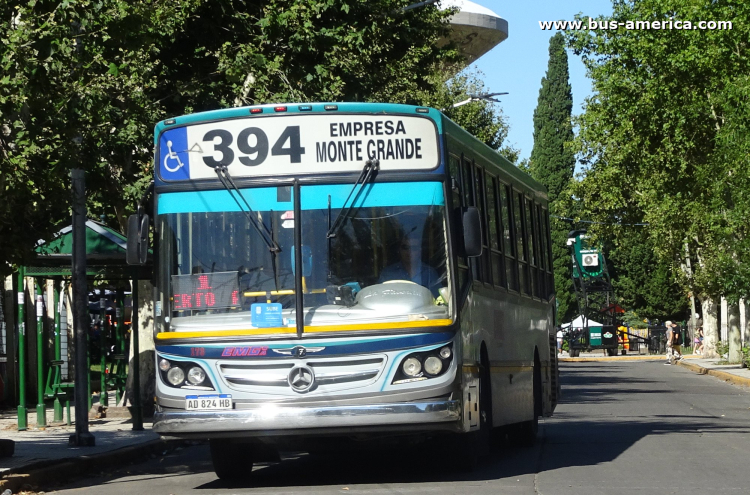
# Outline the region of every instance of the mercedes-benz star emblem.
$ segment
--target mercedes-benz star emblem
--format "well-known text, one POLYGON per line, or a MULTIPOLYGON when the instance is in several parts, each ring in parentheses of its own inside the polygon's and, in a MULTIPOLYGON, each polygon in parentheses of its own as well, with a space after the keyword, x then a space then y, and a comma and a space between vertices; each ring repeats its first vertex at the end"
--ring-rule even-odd
POLYGON ((290 386, 295 392, 302 393, 307 392, 313 386, 315 378, 313 370, 308 366, 297 366, 291 370, 288 376, 288 382, 290 386))

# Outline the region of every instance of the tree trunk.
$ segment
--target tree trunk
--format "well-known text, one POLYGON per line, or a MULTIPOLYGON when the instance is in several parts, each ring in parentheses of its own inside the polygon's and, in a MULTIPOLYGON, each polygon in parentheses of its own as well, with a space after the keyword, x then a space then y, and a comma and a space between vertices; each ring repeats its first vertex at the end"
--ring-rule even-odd
POLYGON ((711 297, 707 297, 702 300, 701 306, 702 306, 704 342, 703 354, 705 358, 717 358, 716 345, 718 341, 717 308, 716 302, 711 297))
POLYGON ((742 338, 743 346, 750 347, 750 322, 748 322, 748 302, 744 299, 740 299, 739 307, 740 311, 740 329, 742 334, 742 338))
MULTIPOLYGON (((153 293, 153 287, 150 282, 141 280, 138 287, 138 318, 139 328, 131 331, 139 331, 139 377, 141 404, 144 418, 153 416, 154 409, 155 383, 155 349, 153 335, 154 316, 153 293)), ((133 406, 133 372, 129 371, 126 384, 126 392, 121 401, 121 405, 133 406)), ((133 346, 134 340, 131 333, 129 357, 129 370, 132 370, 134 350, 133 346)))
POLYGON ((729 349, 728 360, 732 363, 738 363, 742 361, 741 344, 741 332, 739 322, 739 306, 736 304, 729 304, 727 312, 727 325, 729 349))

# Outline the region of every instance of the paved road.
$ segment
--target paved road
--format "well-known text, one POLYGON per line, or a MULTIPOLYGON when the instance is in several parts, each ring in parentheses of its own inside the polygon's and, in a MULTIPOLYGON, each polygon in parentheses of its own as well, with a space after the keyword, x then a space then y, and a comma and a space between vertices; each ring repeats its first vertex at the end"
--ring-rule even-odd
POLYGON ((480 494, 669 494, 673 493, 711 495, 750 493, 750 392, 708 376, 697 375, 679 366, 665 366, 660 362, 625 362, 617 363, 565 363, 562 368, 563 400, 554 417, 543 422, 541 439, 537 447, 521 449, 502 448, 483 460, 474 472, 467 474, 450 473, 442 467, 423 462, 420 448, 404 446, 396 456, 377 455, 325 457, 289 454, 281 464, 256 466, 251 481, 238 485, 226 485, 213 475, 206 445, 196 445, 107 475, 79 480, 63 488, 61 493, 112 494, 250 493, 447 494, 463 493, 480 494))

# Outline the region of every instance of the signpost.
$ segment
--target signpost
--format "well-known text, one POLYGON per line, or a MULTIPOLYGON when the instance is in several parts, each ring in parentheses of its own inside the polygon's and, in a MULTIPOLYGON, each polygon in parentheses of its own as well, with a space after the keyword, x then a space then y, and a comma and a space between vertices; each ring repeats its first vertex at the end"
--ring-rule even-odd
POLYGON ((69 446, 95 446, 95 437, 89 432, 88 423, 88 394, 87 345, 88 329, 90 322, 89 316, 86 271, 86 233, 85 175, 83 169, 75 169, 71 171, 73 195, 73 216, 72 220, 73 240, 72 272, 73 296, 73 311, 75 334, 75 432, 69 438, 69 446))

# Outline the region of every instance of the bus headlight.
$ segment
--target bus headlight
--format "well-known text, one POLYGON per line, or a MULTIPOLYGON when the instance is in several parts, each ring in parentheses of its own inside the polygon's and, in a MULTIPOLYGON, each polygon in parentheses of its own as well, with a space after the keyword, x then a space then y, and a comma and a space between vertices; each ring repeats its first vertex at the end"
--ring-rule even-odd
POLYGON ((421 371, 422 366, 419 360, 414 357, 410 357, 403 362, 402 369, 403 373, 407 376, 412 377, 416 377, 421 371))
POLYGON ((391 384, 397 385, 434 379, 444 375, 451 368, 453 356, 453 343, 447 343, 429 350, 414 352, 404 357, 396 371, 391 384))
POLYGON ((202 368, 196 366, 189 369, 188 373, 187 378, 190 383, 194 385, 198 385, 202 383, 206 378, 206 374, 202 368))
POLYGON ((159 361, 159 369, 164 372, 168 371, 171 365, 171 363, 167 360, 163 358, 159 361))
POLYGON ((181 368, 177 367, 172 367, 167 373, 167 379, 172 385, 177 386, 181 385, 185 381, 185 376, 184 372, 181 368))
POLYGON ((442 362, 439 358, 434 356, 429 356, 425 361, 424 366, 425 372, 431 375, 436 375, 440 373, 443 366, 442 362))

